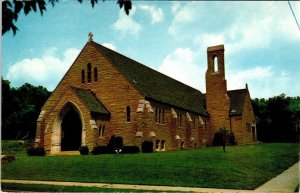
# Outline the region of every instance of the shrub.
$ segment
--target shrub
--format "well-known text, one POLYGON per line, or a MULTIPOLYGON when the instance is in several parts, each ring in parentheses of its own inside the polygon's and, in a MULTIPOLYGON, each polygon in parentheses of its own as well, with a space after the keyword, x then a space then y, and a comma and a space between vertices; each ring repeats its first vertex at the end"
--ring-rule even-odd
POLYGON ((31 147, 27 150, 27 154, 30 156, 45 156, 46 153, 44 148, 43 147, 33 148, 35 147, 31 147))
POLYGON ((89 154, 89 150, 87 146, 81 146, 79 149, 80 154, 83 155, 88 155, 89 154))
POLYGON ((116 149, 122 149, 123 145, 123 138, 119 136, 115 137, 117 136, 114 135, 112 136, 111 137, 108 144, 106 145, 109 147, 113 149, 113 150, 116 149))
POLYGON ((220 132, 216 132, 214 135, 213 142, 213 146, 221 146, 223 143, 223 136, 220 132))
POLYGON ((31 147, 27 149, 27 152, 28 156, 34 156, 35 154, 35 148, 33 147, 31 147))
POLYGON ((137 146, 123 146, 122 151, 121 153, 124 154, 128 154, 139 153, 140 151, 139 147, 137 146))
POLYGON ((151 141, 144 141, 142 144, 142 152, 145 153, 152 153, 153 151, 153 142, 151 141))
POLYGON ((229 139, 229 144, 232 145, 236 145, 235 136, 233 132, 230 132, 229 138, 228 141, 229 139))
POLYGON ((115 152, 113 148, 108 146, 97 146, 95 147, 94 147, 91 153, 94 155, 105 154, 114 154, 115 152))

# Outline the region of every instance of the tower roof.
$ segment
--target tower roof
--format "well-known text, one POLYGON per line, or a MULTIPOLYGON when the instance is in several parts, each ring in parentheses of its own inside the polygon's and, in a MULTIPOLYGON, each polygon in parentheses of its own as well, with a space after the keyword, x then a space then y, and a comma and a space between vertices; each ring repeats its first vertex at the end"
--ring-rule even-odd
POLYGON ((222 44, 223 45, 212 46, 207 48, 207 52, 209 52, 219 50, 224 50, 224 45, 222 44))

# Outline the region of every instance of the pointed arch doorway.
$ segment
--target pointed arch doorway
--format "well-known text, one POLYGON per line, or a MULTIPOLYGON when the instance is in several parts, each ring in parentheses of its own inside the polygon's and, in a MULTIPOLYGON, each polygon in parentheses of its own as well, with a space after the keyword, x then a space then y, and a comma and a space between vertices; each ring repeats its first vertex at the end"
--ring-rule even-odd
POLYGON ((52 136, 52 142, 51 153, 57 153, 61 151, 78 151, 80 147, 82 144, 82 139, 84 143, 83 133, 84 131, 83 126, 84 124, 82 120, 82 116, 80 110, 73 103, 69 102, 68 103, 64 105, 54 123, 53 131, 52 136))
POLYGON ((61 151, 77 151, 81 145, 81 139, 82 127, 82 123, 79 115, 74 108, 70 108, 62 120, 61 127, 62 132, 61 141, 61 151))

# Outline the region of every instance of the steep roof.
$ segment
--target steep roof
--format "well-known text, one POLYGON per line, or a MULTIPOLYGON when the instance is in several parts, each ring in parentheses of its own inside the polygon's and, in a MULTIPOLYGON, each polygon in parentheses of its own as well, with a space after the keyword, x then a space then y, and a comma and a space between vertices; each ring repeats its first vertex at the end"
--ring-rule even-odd
POLYGON ((146 66, 125 56, 94 42, 91 42, 104 56, 106 59, 116 66, 119 71, 147 98, 181 108, 186 110, 204 115, 207 115, 203 102, 203 94, 199 91, 176 80, 169 77, 146 66))
POLYGON ((247 94, 247 89, 240 89, 238 90, 233 90, 227 91, 227 93, 230 99, 231 110, 230 115, 234 116, 235 115, 240 115, 242 114, 245 101, 245 98, 247 94))
POLYGON ((71 86, 70 87, 71 89, 85 105, 91 112, 102 113, 100 114, 105 114, 109 115, 110 113, 102 103, 96 97, 90 90, 87 90, 71 86))

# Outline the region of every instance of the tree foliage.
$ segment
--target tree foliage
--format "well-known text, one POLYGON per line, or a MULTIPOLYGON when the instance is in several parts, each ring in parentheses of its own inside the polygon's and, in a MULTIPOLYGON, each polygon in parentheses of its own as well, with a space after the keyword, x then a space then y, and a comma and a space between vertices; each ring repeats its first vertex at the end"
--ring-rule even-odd
MULTIPOLYGON (((15 23, 18 19, 19 13, 20 15, 21 10, 23 10, 25 15, 27 15, 31 12, 33 11, 35 12, 39 11, 42 16, 45 11, 46 11, 46 4, 47 4, 45 0, 3 0, 2 3, 2 35, 11 30, 12 30, 14 35, 15 35, 18 29, 15 23)), ((132 5, 131 0, 118 0, 117 3, 119 5, 120 9, 124 8, 124 10, 128 16, 130 9, 131 11, 132 5)), ((58 0, 48 0, 48 4, 49 3, 53 6, 60 1, 58 0)), ((97 4, 99 0, 90 0, 92 6, 94 9, 95 4, 97 4)), ((83 0, 78 0, 79 4, 83 2, 83 0)))
POLYGON ((277 96, 267 99, 261 99, 255 98, 252 102, 255 114, 257 118, 257 136, 259 141, 268 142, 287 142, 296 141, 299 134, 300 109, 300 97, 288 97, 284 94, 280 94, 282 95, 277 96))
POLYGON ((32 139, 35 137, 36 121, 38 117, 42 107, 45 102, 50 95, 50 92, 45 88, 41 86, 36 87, 30 84, 26 83, 18 88, 14 88, 10 86, 10 81, 2 79, 2 139, 32 139))

